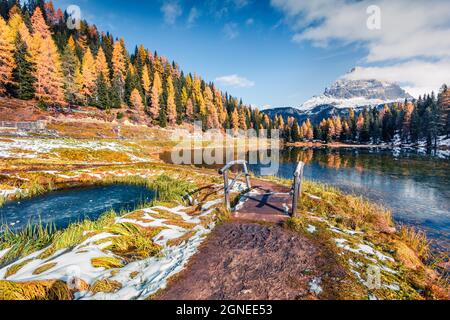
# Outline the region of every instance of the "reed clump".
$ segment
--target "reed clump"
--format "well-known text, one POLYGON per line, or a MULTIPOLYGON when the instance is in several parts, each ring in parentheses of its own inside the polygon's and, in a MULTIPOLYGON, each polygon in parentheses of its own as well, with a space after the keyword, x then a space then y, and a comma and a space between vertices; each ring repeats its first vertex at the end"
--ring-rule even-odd
POLYGON ((0 300, 73 300, 73 295, 65 282, 58 280, 53 280, 51 281, 44 281, 22 282, 23 283, 6 281, 0 281, 0 300))
POLYGON ((91 286, 90 290, 93 294, 102 293, 114 293, 121 289, 123 285, 119 282, 114 280, 106 279, 101 279, 103 280, 98 280, 91 286))
POLYGON ((408 226, 402 225, 399 230, 399 235, 402 241, 406 243, 422 260, 427 259, 430 253, 430 243, 426 236, 425 232, 418 230, 412 226, 408 226))
POLYGON ((99 258, 95 258, 91 259, 91 265, 96 268, 100 268, 111 269, 121 268, 125 265, 123 263, 120 259, 113 257, 97 257, 99 258))
POLYGON ((33 275, 38 275, 43 273, 53 268, 58 264, 54 262, 50 263, 48 263, 43 265, 39 267, 33 271, 33 275))

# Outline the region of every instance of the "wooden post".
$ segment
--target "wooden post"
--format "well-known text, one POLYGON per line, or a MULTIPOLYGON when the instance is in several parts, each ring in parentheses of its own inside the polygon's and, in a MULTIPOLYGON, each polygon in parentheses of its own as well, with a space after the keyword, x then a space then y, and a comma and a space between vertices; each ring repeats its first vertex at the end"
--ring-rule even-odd
POLYGON ((294 174, 293 195, 292 212, 292 217, 296 217, 297 213, 297 207, 299 198, 299 196, 301 201, 302 184, 304 169, 304 163, 300 162, 298 165, 296 170, 294 174))
POLYGON ((226 209, 230 211, 231 209, 230 199, 229 188, 228 174, 228 170, 226 170, 223 172, 224 182, 224 189, 225 203, 226 209))
POLYGON ((250 175, 248 170, 247 163, 245 162, 243 163, 244 171, 246 178, 247 189, 250 190, 251 190, 252 186, 251 188, 250 175))
POLYGON ((251 191, 251 185, 250 176, 247 165, 246 161, 242 160, 237 160, 239 161, 233 161, 229 162, 226 166, 219 170, 219 174, 223 175, 224 181, 224 189, 225 203, 227 210, 231 210, 230 195, 230 191, 236 182, 242 175, 243 174, 238 174, 234 179, 230 185, 229 180, 229 171, 233 165, 242 165, 244 169, 246 180, 247 189, 251 191))

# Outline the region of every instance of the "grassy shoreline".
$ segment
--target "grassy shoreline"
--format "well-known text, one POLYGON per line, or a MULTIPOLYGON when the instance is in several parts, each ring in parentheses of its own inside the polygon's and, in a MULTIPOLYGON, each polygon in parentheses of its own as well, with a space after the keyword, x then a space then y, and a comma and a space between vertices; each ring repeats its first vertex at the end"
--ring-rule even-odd
MULTIPOLYGON (((147 205, 142 210, 126 213, 108 213, 96 221, 85 221, 56 232, 42 226, 24 231, 18 235, 8 234, 8 241, 0 240, 0 251, 16 247, 1 257, 0 261, 8 258, 9 278, 0 281, 0 286, 12 287, 12 297, 18 297, 13 293, 23 284, 7 279, 30 269, 40 280, 36 282, 27 282, 22 286, 46 288, 51 281, 59 281, 62 277, 51 278, 59 252, 70 254, 74 248, 83 252, 78 246, 101 232, 110 232, 115 236, 95 241, 95 245, 106 245, 108 255, 106 259, 88 260, 89 266, 96 265, 95 270, 103 268, 112 272, 119 272, 134 262, 156 257, 161 250, 155 234, 164 231, 155 227, 140 228, 140 224, 147 225, 149 216, 153 219, 165 219, 170 222, 163 228, 181 228, 186 231, 164 244, 167 248, 186 245, 196 236, 192 229, 192 222, 181 212, 175 214, 171 211, 182 202, 186 193, 197 199, 197 203, 184 209, 188 216, 196 219, 198 226, 204 228, 224 215, 221 198, 218 193, 223 182, 215 170, 184 166, 169 165, 153 159, 148 156, 169 146, 162 141, 157 148, 151 150, 152 142, 137 149, 118 151, 124 153, 130 153, 147 161, 111 163, 111 157, 103 153, 92 153, 99 158, 96 162, 78 161, 86 158, 85 150, 77 152, 74 160, 50 154, 36 159, 0 159, 0 163, 5 164, 0 175, 0 188, 16 188, 29 191, 20 196, 33 196, 62 188, 101 184, 124 183, 140 184, 159 189, 159 200, 147 205), (212 200, 218 200, 214 215, 198 219, 202 205, 212 200), (192 186, 201 190, 192 195, 192 186), (38 256, 39 264, 34 265, 38 256)), ((445 293, 447 280, 440 278, 427 262, 428 246, 426 238, 417 230, 402 228, 396 231, 389 211, 362 198, 344 193, 333 187, 306 180, 303 195, 299 204, 299 217, 289 220, 285 227, 313 238, 322 243, 325 249, 336 257, 348 271, 348 275, 356 285, 354 289, 362 300, 370 294, 380 299, 446 299, 445 293), (365 279, 366 267, 375 261, 382 270, 382 279, 389 285, 380 289, 368 291, 361 279, 365 279)), ((87 287, 100 294, 110 294, 101 291, 121 291, 116 279, 112 274, 108 279, 98 278, 99 283, 86 282, 87 287)), ((68 291, 70 295, 60 294, 37 295, 38 298, 74 298, 76 293, 68 291)), ((292 181, 270 177, 266 178, 279 184, 291 185, 292 181)), ((135 281, 137 269, 133 271, 129 281, 135 281)), ((354 296, 348 291, 348 297, 354 296)))

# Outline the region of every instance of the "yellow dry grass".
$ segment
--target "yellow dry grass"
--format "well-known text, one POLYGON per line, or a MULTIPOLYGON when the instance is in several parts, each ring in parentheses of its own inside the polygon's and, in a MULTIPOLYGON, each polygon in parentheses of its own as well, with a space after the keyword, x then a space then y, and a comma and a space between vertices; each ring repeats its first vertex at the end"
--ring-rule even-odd
POLYGON ((26 265, 32 261, 34 259, 28 259, 21 262, 14 264, 11 266, 7 268, 4 278, 6 279, 11 276, 14 275, 21 269, 26 265))
POLYGON ((130 157, 126 153, 117 151, 107 150, 74 149, 68 148, 60 148, 52 151, 62 160, 67 161, 85 162, 90 161, 95 161, 111 163, 119 163, 130 162, 130 157))
POLYGON ((91 259, 91 265, 95 268, 101 268, 110 269, 121 268, 125 265, 123 263, 120 259, 113 257, 97 257, 99 258, 95 258, 91 259))
POLYGON ((425 233, 425 232, 418 230, 415 228, 402 225, 399 230, 399 235, 401 240, 407 244, 410 248, 414 250, 421 259, 426 259, 428 256, 430 251, 429 246, 429 242, 425 233))
POLYGON ((112 293, 116 292, 122 288, 122 284, 119 282, 114 280, 106 279, 96 281, 90 288, 90 290, 93 294, 100 293, 112 293))
POLYGON ((52 280, 50 281, 44 281, 22 282, 23 283, 6 281, 0 281, 0 300, 72 300, 73 296, 66 283, 58 280, 52 280))
POLYGON ((184 234, 184 235, 178 238, 172 239, 167 242, 167 246, 171 247, 172 246, 177 246, 188 240, 196 234, 196 231, 191 231, 184 234))
POLYGON ((38 275, 43 273, 51 269, 57 265, 57 263, 53 262, 52 263, 48 263, 43 265, 39 267, 33 271, 33 275, 38 275))

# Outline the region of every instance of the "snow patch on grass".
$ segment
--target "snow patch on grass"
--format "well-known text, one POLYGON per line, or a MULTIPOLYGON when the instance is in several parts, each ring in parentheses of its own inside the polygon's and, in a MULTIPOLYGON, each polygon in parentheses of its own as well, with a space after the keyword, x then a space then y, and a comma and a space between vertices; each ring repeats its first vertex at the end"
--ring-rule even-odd
POLYGON ((0 250, 0 260, 7 254, 10 249, 11 248, 5 248, 7 249, 0 250))
POLYGON ((322 287, 320 286, 321 282, 321 279, 319 278, 314 278, 309 282, 310 292, 315 294, 318 295, 322 293, 323 291, 322 287))
POLYGON ((308 225, 308 226, 306 230, 310 233, 312 234, 316 232, 317 230, 317 228, 316 227, 312 225, 308 225))
MULTIPOLYGON (((213 207, 221 203, 220 199, 208 202, 204 205, 205 209, 198 216, 191 216, 184 211, 192 208, 180 206, 173 208, 159 206, 143 209, 124 216, 115 219, 115 224, 130 223, 144 228, 162 228, 152 239, 155 244, 160 245, 162 249, 158 255, 127 263, 127 261, 108 250, 114 239, 117 235, 106 231, 93 235, 75 247, 60 250, 49 257, 41 259, 41 255, 46 249, 34 253, 0 270, 0 279, 4 279, 7 269, 12 265, 30 260, 13 275, 6 280, 22 282, 26 281, 57 280, 68 282, 75 277, 90 285, 100 280, 118 281, 122 287, 113 293, 95 293, 88 291, 76 292, 75 299, 115 299, 119 300, 132 299, 143 299, 165 287, 169 278, 182 270, 203 241, 206 235, 210 233, 213 225, 205 227, 201 223, 201 216, 216 214, 213 207), (91 260, 98 258, 111 258, 122 262, 124 266, 120 268, 109 269, 93 266, 91 260), (39 274, 35 270, 50 263, 55 266, 39 274), (175 225, 177 221, 194 226, 191 230, 175 225), (182 239, 174 244, 168 245, 170 240, 182 239)), ((8 249, 0 251, 0 258, 7 253, 8 249)))
MULTIPOLYGON (((132 148, 124 146, 116 142, 96 141, 86 141, 66 139, 50 139, 28 138, 16 138, 9 141, 3 142, 0 145, 0 158, 23 158, 32 159, 37 158, 41 155, 50 153, 54 150, 59 149, 83 149, 97 151, 102 150, 106 150, 118 152, 129 152, 133 151, 132 148)), ((128 155, 136 161, 142 160, 130 154, 128 155)))

